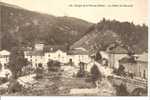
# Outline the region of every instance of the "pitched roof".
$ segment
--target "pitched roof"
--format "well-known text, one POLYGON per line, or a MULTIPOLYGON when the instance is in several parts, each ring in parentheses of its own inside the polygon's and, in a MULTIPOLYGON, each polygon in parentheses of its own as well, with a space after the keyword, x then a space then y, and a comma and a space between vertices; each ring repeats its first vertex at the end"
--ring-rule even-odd
POLYGON ((0 50, 0 55, 4 56, 5 55, 10 55, 10 52, 6 50, 2 50, 1 52, 0 50))
POLYGON ((29 51, 27 52, 27 56, 44 56, 44 52, 43 51, 39 51, 33 50, 35 51, 29 51))
POLYGON ((115 46, 117 47, 112 47, 108 49, 107 50, 108 53, 119 54, 128 54, 128 50, 125 48, 121 46, 115 46))
POLYGON ((31 47, 22 47, 21 49, 24 51, 30 51, 34 49, 31 47))
POLYGON ((67 51, 67 47, 63 45, 46 45, 44 48, 44 52, 56 52, 57 50, 61 50, 65 52, 67 51))
POLYGON ((147 62, 148 62, 148 53, 144 53, 140 55, 139 56, 136 61, 147 62))
POLYGON ((85 50, 79 49, 73 49, 69 50, 68 54, 73 55, 89 55, 89 52, 85 50))
POLYGON ((135 56, 131 57, 127 56, 129 57, 125 57, 118 61, 124 63, 128 63, 141 62, 148 62, 148 53, 144 53, 140 55, 139 55, 137 59, 133 59, 135 58, 135 56))
POLYGON ((135 59, 133 58, 135 57, 131 57, 127 56, 128 57, 125 57, 119 60, 120 63, 136 63, 135 59))

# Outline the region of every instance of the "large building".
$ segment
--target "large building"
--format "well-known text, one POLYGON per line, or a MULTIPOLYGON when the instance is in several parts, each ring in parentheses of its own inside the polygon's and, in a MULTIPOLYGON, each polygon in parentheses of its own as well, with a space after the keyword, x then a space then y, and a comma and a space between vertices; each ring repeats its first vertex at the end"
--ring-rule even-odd
POLYGON ((144 53, 140 55, 135 59, 134 55, 133 57, 128 57, 130 56, 122 58, 119 62, 121 66, 122 65, 125 69, 125 72, 132 74, 133 74, 133 76, 146 79, 148 78, 148 54, 146 53, 144 53))
POLYGON ((48 61, 50 60, 59 61, 61 63, 68 63, 67 54, 66 48, 64 46, 56 45, 44 45, 44 44, 40 42, 39 44, 39 42, 35 44, 34 49, 32 49, 24 51, 25 57, 25 59, 26 57, 28 61, 31 62, 31 63, 34 68, 38 67, 39 64, 43 64, 42 65, 45 69, 47 66, 48 61))
POLYGON ((62 63, 68 63, 67 54, 67 50, 65 46, 59 45, 49 45, 44 47, 44 51, 45 53, 44 54, 46 63, 47 62, 50 60, 54 60, 58 61, 62 63))
POLYGON ((128 55, 128 50, 126 49, 122 46, 111 46, 113 47, 109 47, 106 52, 108 53, 109 57, 109 66, 112 68, 119 68, 119 60, 128 55))
POLYGON ((42 66, 46 66, 45 65, 44 52, 42 51, 38 51, 35 50, 31 51, 26 51, 25 54, 25 58, 30 62, 33 67, 34 68, 38 67, 38 64, 42 64, 42 66))
POLYGON ((73 48, 75 49, 71 49, 68 53, 68 60, 73 62, 76 66, 79 66, 80 61, 81 62, 86 64, 90 63, 92 59, 90 58, 89 53, 89 52, 83 48, 73 48))
POLYGON ((81 48, 70 49, 68 52, 66 47, 61 45, 45 45, 41 43, 37 43, 36 45, 35 43, 34 49, 27 50, 24 52, 25 56, 30 63, 31 61, 32 66, 35 68, 37 67, 40 62, 44 68, 45 66, 45 69, 49 60, 59 61, 61 63, 65 63, 63 64, 67 63, 65 64, 72 62, 75 66, 79 66, 80 61, 81 62, 85 63, 89 63, 91 61, 91 57, 90 59, 88 52, 85 49, 81 48))

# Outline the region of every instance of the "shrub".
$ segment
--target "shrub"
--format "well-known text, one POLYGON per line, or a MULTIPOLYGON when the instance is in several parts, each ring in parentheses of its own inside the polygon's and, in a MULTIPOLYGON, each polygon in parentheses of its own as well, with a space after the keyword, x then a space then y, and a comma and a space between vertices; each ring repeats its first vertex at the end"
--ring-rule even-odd
POLYGON ((37 68, 36 69, 36 79, 41 79, 43 76, 43 72, 44 70, 41 63, 39 63, 37 68))
POLYGON ((8 92, 11 93, 21 92, 22 88, 22 84, 21 86, 18 81, 16 79, 12 79, 11 78, 10 83, 8 86, 8 92))
POLYGON ((116 95, 119 96, 128 96, 129 94, 127 90, 127 88, 125 84, 121 83, 119 87, 118 85, 116 88, 116 95))
POLYGON ((101 81, 102 76, 101 73, 96 65, 92 65, 94 66, 92 67, 90 73, 91 71, 91 77, 93 82, 97 81, 99 78, 101 81))
POLYGON ((49 71, 58 71, 60 68, 60 62, 51 60, 49 60, 47 64, 48 70, 49 71))

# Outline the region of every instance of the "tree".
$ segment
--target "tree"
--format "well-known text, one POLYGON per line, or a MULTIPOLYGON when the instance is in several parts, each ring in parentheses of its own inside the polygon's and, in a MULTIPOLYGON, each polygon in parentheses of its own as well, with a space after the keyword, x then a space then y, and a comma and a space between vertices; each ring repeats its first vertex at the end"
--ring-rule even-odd
POLYGON ((101 54, 98 52, 100 51, 96 52, 95 59, 97 61, 101 60, 102 58, 101 54))
POLYGON ((117 89, 116 94, 118 96, 128 96, 129 94, 127 90, 127 88, 125 84, 121 83, 118 87, 117 85, 116 91, 117 89))
POLYGON ((17 78, 22 75, 22 71, 23 67, 27 65, 28 63, 27 59, 24 58, 24 54, 23 50, 19 47, 16 47, 11 50, 11 54, 9 60, 10 58, 8 66, 12 73, 12 78, 11 78, 9 83, 10 83, 8 87, 9 87, 8 90, 10 92, 14 92, 21 91, 21 85, 18 83, 17 78))
POLYGON ((22 69, 22 68, 28 64, 27 58, 26 60, 24 57, 24 52, 23 51, 20 47, 16 47, 12 49, 11 52, 9 64, 9 68, 11 71, 14 79, 15 78, 16 80, 20 75, 21 77, 22 69))
POLYGON ((41 63, 39 63, 37 68, 36 69, 36 78, 38 79, 43 77, 43 70, 44 70, 41 63))
POLYGON ((85 77, 86 75, 85 68, 84 70, 85 64, 86 63, 81 62, 79 63, 80 69, 77 74, 77 77, 85 77))
POLYGON ((2 69, 2 64, 0 62, 0 72, 2 69))
POLYGON ((39 62, 38 67, 42 67, 43 66, 41 62, 40 64, 39 62))
POLYGON ((58 70, 60 67, 60 62, 51 60, 49 60, 47 64, 48 70, 49 71, 58 71, 58 70))
POLYGON ((94 64, 92 68, 91 69, 90 74, 91 72, 91 77, 94 84, 96 80, 97 81, 99 78, 101 81, 102 76, 101 73, 96 65, 94 64))
POLYGON ((122 75, 125 76, 125 70, 124 72, 125 69, 123 65, 120 65, 117 71, 117 75, 122 76, 122 75))
POLYGON ((52 60, 49 60, 47 64, 48 70, 49 71, 51 71, 53 62, 52 60))

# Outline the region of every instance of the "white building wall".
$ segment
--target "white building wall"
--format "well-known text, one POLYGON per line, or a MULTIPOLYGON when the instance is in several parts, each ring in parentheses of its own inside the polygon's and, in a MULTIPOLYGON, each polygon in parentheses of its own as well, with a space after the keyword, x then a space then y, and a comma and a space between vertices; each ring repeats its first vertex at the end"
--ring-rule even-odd
POLYGON ((6 50, 2 50, 1 52, 0 50, 0 62, 2 65, 2 71, 4 69, 5 65, 9 63, 9 60, 10 52, 6 50))
POLYGON ((72 58, 73 63, 77 66, 79 66, 79 63, 82 62, 87 63, 91 62, 91 58, 87 55, 68 55, 68 63, 70 58, 71 60, 72 58))
POLYGON ((2 69, 4 66, 4 65, 9 63, 9 56, 1 56, 0 54, 0 62, 2 65, 2 69))
POLYGON ((35 50, 43 50, 44 46, 44 44, 40 43, 42 44, 38 43, 40 44, 35 44, 35 50))
POLYGON ((67 58, 67 54, 64 52, 60 50, 55 51, 57 52, 49 52, 45 53, 44 57, 45 55, 45 62, 48 62, 50 60, 56 60, 62 63, 67 63, 68 62, 67 58))
POLYGON ((27 56, 25 52, 25 59, 26 57, 28 61, 31 62, 33 67, 36 68, 36 67, 38 63, 42 63, 42 64, 46 69, 47 63, 50 59, 51 60, 56 60, 62 63, 68 63, 70 60, 71 58, 72 60, 75 65, 75 66, 79 66, 79 64, 80 62, 89 63, 91 62, 91 58, 87 55, 67 55, 67 53, 60 50, 55 51, 57 52, 48 52, 44 53, 44 56, 27 56))
POLYGON ((37 67, 40 62, 44 68, 46 68, 45 57, 43 56, 36 56, 32 55, 34 56, 25 56, 25 57, 28 61, 32 63, 32 67, 35 68, 37 67))
POLYGON ((110 67, 119 68, 119 60, 127 56, 127 54, 109 54, 109 65, 110 67))

